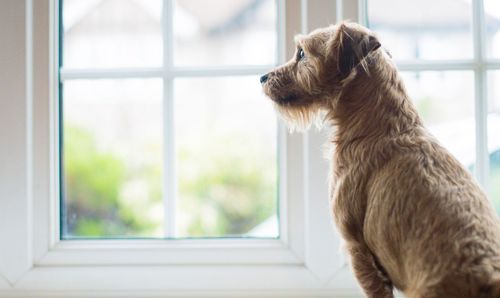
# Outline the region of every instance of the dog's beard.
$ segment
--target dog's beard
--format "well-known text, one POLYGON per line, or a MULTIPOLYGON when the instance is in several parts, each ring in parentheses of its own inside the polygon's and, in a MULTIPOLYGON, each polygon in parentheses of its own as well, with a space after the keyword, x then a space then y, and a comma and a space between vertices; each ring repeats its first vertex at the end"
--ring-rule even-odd
POLYGON ((324 121, 324 115, 317 106, 312 104, 308 106, 295 106, 288 104, 281 104, 275 103, 274 106, 278 113, 281 117, 287 124, 291 131, 304 131, 310 128, 312 124, 319 128, 323 125, 324 121))

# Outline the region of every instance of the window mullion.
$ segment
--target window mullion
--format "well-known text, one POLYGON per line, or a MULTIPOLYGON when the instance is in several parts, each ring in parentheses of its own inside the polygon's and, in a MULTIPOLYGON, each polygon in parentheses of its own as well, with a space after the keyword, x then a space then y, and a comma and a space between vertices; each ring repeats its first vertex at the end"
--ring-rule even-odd
POLYGON ((164 153, 163 158, 163 191, 164 213, 164 225, 165 237, 170 238, 175 237, 175 217, 176 189, 175 156, 174 129, 173 96, 174 96, 173 87, 173 71, 173 0, 163 0, 163 7, 162 28, 163 40, 163 114, 164 140, 163 149, 164 153))
MULTIPOLYGON (((359 23, 367 27, 371 26, 370 25, 369 23, 368 12, 368 0, 359 0, 358 5, 358 19, 359 17, 358 23, 359 23)), ((338 0, 340 1, 342 0, 338 0)))
POLYGON ((171 76, 178 77, 207 77, 228 76, 232 76, 261 75, 267 72, 271 69, 275 67, 275 65, 263 65, 261 66, 242 66, 220 67, 174 67, 170 72, 171 76))
POLYGON ((166 78, 175 77, 206 77, 229 76, 261 75, 276 66, 274 65, 244 66, 218 67, 199 67, 195 68, 191 67, 167 67, 165 64, 165 67, 139 68, 130 68, 98 69, 61 69, 60 76, 61 81, 76 79, 96 79, 127 78, 160 78, 165 76, 166 78))
POLYGON ((487 141, 487 121, 486 76, 484 38, 485 38, 484 29, 484 19, 483 0, 475 0, 473 3, 472 15, 473 21, 473 32, 475 71, 475 112, 476 134, 476 170, 475 174, 478 180, 485 190, 488 191, 488 175, 489 171, 487 141))
POLYGON ((61 81, 73 79, 93 79, 132 78, 149 78, 162 77, 163 73, 163 68, 147 68, 125 69, 68 69, 62 68, 60 71, 60 79, 61 81))
POLYGON ((488 70, 495 70, 500 69, 500 60, 496 59, 492 60, 491 59, 485 62, 485 66, 487 69, 488 70))
POLYGON ((277 0, 278 13, 277 28, 277 64, 281 64, 287 61, 286 52, 286 23, 285 16, 286 0, 277 0))
POLYGON ((435 61, 431 60, 423 61, 406 61, 395 61, 397 68, 401 71, 444 71, 467 70, 471 70, 475 69, 477 64, 475 60, 448 60, 450 61, 443 60, 435 61))

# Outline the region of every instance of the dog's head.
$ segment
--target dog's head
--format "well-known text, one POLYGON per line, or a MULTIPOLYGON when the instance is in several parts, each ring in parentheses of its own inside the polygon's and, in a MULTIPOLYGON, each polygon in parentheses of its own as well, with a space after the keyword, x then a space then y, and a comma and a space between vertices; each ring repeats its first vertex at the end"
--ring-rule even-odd
POLYGON ((341 91, 347 79, 352 77, 356 69, 361 66, 367 72, 369 66, 367 57, 381 46, 379 41, 369 30, 355 23, 343 23, 338 25, 316 30, 307 35, 297 35, 295 39, 296 45, 296 51, 294 57, 284 65, 278 67, 260 78, 265 94, 273 100, 280 114, 287 120, 296 126, 303 128, 307 128, 321 108, 331 108, 331 102, 341 91))

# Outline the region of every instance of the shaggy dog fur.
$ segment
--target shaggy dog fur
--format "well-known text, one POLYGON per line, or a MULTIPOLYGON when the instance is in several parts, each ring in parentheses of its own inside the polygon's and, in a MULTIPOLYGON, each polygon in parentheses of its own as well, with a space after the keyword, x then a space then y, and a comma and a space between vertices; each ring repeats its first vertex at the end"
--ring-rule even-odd
POLYGON ((317 30, 306 36, 296 36, 297 52, 294 58, 261 78, 264 91, 273 101, 281 115, 293 125, 305 128, 319 115, 327 123, 336 128, 331 140, 335 148, 332 159, 331 184, 331 203, 336 224, 346 242, 354 273, 368 297, 393 297, 393 287, 401 290, 409 297, 443 298, 460 297, 500 297, 500 223, 488 199, 467 170, 428 132, 411 101, 396 68, 374 34, 364 27, 351 23, 345 23, 317 30))

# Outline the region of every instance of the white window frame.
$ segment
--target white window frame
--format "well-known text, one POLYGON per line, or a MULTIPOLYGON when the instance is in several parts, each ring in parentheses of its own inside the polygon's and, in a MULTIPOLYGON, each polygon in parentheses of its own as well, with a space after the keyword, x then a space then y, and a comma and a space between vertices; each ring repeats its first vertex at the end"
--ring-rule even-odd
MULTIPOLYGON (((1 79, 7 79, 0 89, 0 134, 6 145, 0 146, 0 240, 0 296, 94 296, 111 295, 126 296, 201 295, 226 296, 244 295, 303 296, 322 295, 346 297, 359 297, 360 291, 346 264, 340 248, 340 239, 334 231, 331 221, 327 187, 328 162, 323 159, 322 146, 325 141, 324 134, 313 130, 307 133, 287 133, 283 125, 280 126, 280 179, 284 181, 280 188, 280 239, 152 240, 60 240, 59 229, 58 97, 57 26, 58 9, 56 0, 13 0, 0 9, 0 28, 9 28, 9 32, 0 30, 0 39, 10 46, 0 47, 1 79)), ((340 7, 350 19, 357 20, 357 1, 338 2, 327 0, 280 0, 280 59, 294 55, 293 34, 334 23, 340 7)), ((179 75, 188 76, 231 74, 261 74, 268 69, 258 68, 248 70, 226 69, 179 69, 179 75)), ((66 72, 61 75, 65 78, 85 77, 85 73, 66 72)), ((155 70, 145 69, 140 75, 156 75, 155 70)), ((105 75, 121 76, 122 72, 105 75)), ((165 98, 171 98, 173 94, 166 94, 165 98)))

